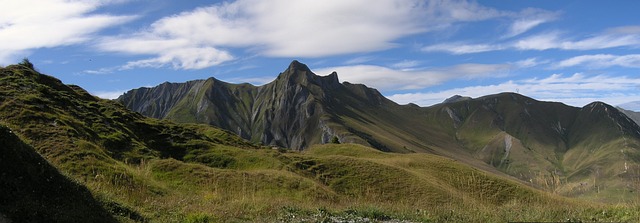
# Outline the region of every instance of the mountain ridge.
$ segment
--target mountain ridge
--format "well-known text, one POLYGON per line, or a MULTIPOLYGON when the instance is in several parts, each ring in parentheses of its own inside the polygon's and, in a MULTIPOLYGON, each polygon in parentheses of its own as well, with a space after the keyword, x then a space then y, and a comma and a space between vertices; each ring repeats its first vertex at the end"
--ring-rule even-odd
MULTIPOLYGON (((207 98, 197 97, 190 101, 180 101, 186 106, 169 108, 163 100, 134 98, 140 89, 130 91, 117 99, 129 108, 149 116, 155 113, 142 110, 139 105, 147 103, 171 109, 174 115, 152 117, 169 119, 181 122, 200 122, 224 128, 254 142, 301 150, 311 145, 327 143, 331 137, 337 137, 342 142, 356 143, 374 147, 380 150, 404 153, 417 152, 431 153, 457 159, 481 169, 496 173, 503 172, 520 179, 559 193, 595 193, 593 188, 577 188, 574 184, 584 183, 586 176, 614 180, 620 169, 629 170, 629 165, 622 167, 624 157, 635 157, 638 152, 640 137, 637 133, 638 125, 611 106, 596 102, 581 108, 569 106, 555 102, 542 102, 514 93, 502 93, 473 99, 460 97, 455 100, 428 107, 419 107, 412 105, 400 105, 386 98, 376 90, 361 84, 339 83, 335 72, 327 76, 317 76, 306 66, 295 60, 272 82, 261 86, 237 85, 222 82, 204 91, 190 87, 191 95, 209 93, 207 98), (601 168, 598 159, 586 163, 576 157, 588 156, 588 152, 598 148, 609 151, 602 153, 616 168, 608 170, 609 177, 597 174, 575 175, 586 171, 596 172, 594 168, 601 168), (549 184, 548 180, 555 178, 571 179, 575 182, 549 184), (186 107, 212 108, 196 112, 182 112, 186 107), (617 154, 616 146, 628 148, 626 154, 617 154), (237 118, 233 115, 248 116, 246 110, 251 110, 251 118, 237 118), (206 118, 219 116, 231 117, 212 120, 206 118), (234 94, 225 94, 229 89, 234 89, 234 94), (528 164, 530 160, 535 160, 534 164, 528 164), (214 109, 219 105, 224 109, 214 109)), ((616 182, 614 188, 620 189, 622 183, 616 182)))

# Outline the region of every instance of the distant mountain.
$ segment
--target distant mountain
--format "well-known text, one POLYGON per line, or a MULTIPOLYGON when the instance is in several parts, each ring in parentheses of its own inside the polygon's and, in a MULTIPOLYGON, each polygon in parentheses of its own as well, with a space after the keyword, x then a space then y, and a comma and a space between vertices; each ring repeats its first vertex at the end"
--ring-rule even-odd
POLYGON ((627 110, 635 111, 636 112, 640 112, 640 101, 633 101, 635 102, 630 102, 619 105, 617 106, 623 108, 627 110))
POLYGON ((639 125, 640 125, 640 112, 633 111, 624 109, 625 108, 618 107, 618 109, 626 115, 633 120, 639 125))
POLYGON ((467 97, 458 95, 455 95, 451 97, 444 100, 443 103, 453 103, 461 101, 469 100, 473 99, 471 97, 467 97))
MULTIPOLYGON (((378 91, 360 84, 339 83, 336 72, 324 77, 313 74, 306 65, 293 61, 289 67, 272 82, 262 86, 230 84, 212 78, 184 83, 165 83, 156 87, 131 90, 117 99, 131 109, 148 116, 184 122, 204 123, 224 128, 254 142, 302 150, 314 144, 327 143, 334 135, 344 142, 360 143, 384 151, 401 152, 424 152, 447 156, 494 173, 502 172, 558 193, 596 197, 604 191, 634 191, 638 189, 633 183, 635 171, 640 171, 636 157, 640 157, 640 129, 637 124, 613 107, 599 102, 578 108, 552 102, 541 102, 518 94, 508 93, 487 96, 475 99, 460 97, 454 97, 442 104, 423 108, 413 105, 399 105, 382 96, 378 91)), ((624 199, 624 192, 612 199, 624 199)))

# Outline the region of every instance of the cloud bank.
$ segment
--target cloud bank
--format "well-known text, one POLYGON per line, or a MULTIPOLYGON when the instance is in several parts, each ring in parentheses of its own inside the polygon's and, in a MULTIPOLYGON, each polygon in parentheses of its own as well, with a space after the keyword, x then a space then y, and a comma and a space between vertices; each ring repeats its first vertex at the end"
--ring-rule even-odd
POLYGON ((381 0, 377 1, 359 0, 344 1, 340 0, 314 1, 310 0, 291 1, 287 0, 239 0, 196 9, 160 19, 149 26, 131 34, 125 34, 102 39, 98 47, 102 51, 123 53, 135 55, 146 55, 150 58, 130 62, 123 66, 124 69, 140 67, 159 67, 170 65, 175 69, 199 69, 216 65, 235 59, 234 49, 270 57, 284 57, 311 58, 385 50, 398 46, 397 39, 442 28, 457 22, 476 21, 497 17, 501 13, 473 2, 461 1, 381 0))
MULTIPOLYGON (((371 87, 384 91, 397 90, 412 90, 421 89, 440 84, 452 80, 465 80, 502 76, 506 75, 511 66, 506 64, 461 64, 456 66, 427 69, 397 69, 375 65, 359 65, 332 67, 318 69, 314 69, 314 73, 322 75, 336 71, 341 81, 345 81, 353 83, 364 83, 371 87)), ((406 65, 401 62, 399 65, 406 65)))
POLYGON ((49 48, 76 44, 85 42, 95 37, 97 32, 106 28, 131 21, 137 17, 133 16, 122 16, 92 13, 101 7, 115 2, 113 1, 81 1, 49 0, 45 1, 31 0, 14 1, 10 0, 1 0, 0 5, 0 44, 0 59, 0 64, 15 62, 16 57, 26 57, 30 51, 40 48, 49 48))

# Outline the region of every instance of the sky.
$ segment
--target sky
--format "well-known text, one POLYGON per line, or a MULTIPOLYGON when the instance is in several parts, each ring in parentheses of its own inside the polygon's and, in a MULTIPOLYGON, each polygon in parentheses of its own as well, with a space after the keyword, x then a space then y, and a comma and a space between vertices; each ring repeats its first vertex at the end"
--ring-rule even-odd
POLYGON ((231 83, 265 84, 273 80, 294 60, 306 63, 317 75, 327 75, 336 70, 341 81, 360 83, 379 90, 382 94, 400 104, 414 103, 423 106, 436 104, 454 95, 476 97, 503 92, 516 92, 538 100, 555 101, 580 107, 596 100, 616 105, 640 100, 640 1, 632 0, 608 1, 577 0, 495 1, 359 0, 243 0, 221 1, 117 0, 0 0, 0 67, 16 63, 27 57, 40 72, 54 76, 66 83, 79 85, 96 96, 112 99, 131 89, 154 86, 166 82, 181 82, 212 77, 231 83))

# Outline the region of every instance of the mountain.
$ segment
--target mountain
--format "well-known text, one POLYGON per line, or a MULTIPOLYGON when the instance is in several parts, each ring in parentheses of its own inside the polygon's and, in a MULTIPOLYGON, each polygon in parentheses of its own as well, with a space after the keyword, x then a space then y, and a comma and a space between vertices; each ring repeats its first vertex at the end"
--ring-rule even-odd
POLYGON ((156 87, 131 90, 117 99, 127 107, 146 116, 184 122, 205 123, 229 130, 250 141, 295 149, 303 149, 315 144, 327 143, 334 135, 341 142, 357 143, 384 151, 404 153, 420 152, 440 155, 456 159, 480 169, 497 174, 504 173, 555 193, 586 197, 598 200, 605 199, 615 200, 629 198, 628 194, 640 189, 633 183, 639 170, 640 136, 638 125, 611 106, 598 102, 579 108, 553 102, 541 102, 515 93, 504 93, 473 99, 467 97, 455 96, 441 104, 428 107, 419 107, 415 105, 399 105, 381 95, 378 91, 360 84, 340 83, 335 72, 327 76, 317 76, 305 65, 293 60, 288 68, 272 82, 262 86, 254 86, 247 84, 231 84, 213 79, 192 81, 185 83, 165 83, 156 87))
MULTIPOLYGON (((153 88, 142 88, 130 91, 116 100, 131 109, 151 117, 174 120, 180 122, 193 122, 210 124, 234 132, 244 138, 267 145, 271 145, 297 149, 302 149, 314 144, 325 143, 341 129, 331 128, 336 125, 338 117, 332 114, 329 104, 338 103, 342 100, 357 101, 370 101, 377 103, 376 99, 384 98, 378 93, 359 85, 340 85, 335 73, 325 77, 315 76, 306 65, 294 61, 274 82, 258 87, 247 84, 230 84, 211 78, 205 80, 191 81, 183 84, 165 83, 153 88)), ((357 141, 362 139, 347 139, 343 136, 343 142, 357 141)))
POLYGON ((455 95, 451 97, 444 100, 442 103, 446 104, 449 103, 453 103, 461 101, 471 100, 472 99, 471 97, 467 97, 458 95, 455 95))
POLYGON ((640 101, 633 101, 635 102, 630 102, 619 105, 617 106, 623 108, 627 110, 635 111, 636 112, 640 112, 640 101))
POLYGON ((618 109, 626 115, 633 120, 639 125, 640 125, 640 112, 630 111, 632 110, 627 110, 623 108, 619 107, 617 107, 618 109))
POLYGON ((94 97, 78 86, 64 84, 56 78, 37 72, 31 63, 25 62, 0 68, 0 140, 2 144, 0 158, 0 221, 89 222, 205 222, 228 221, 234 222, 363 221, 412 221, 443 222, 518 221, 570 219, 596 219, 612 221, 638 220, 640 216, 630 207, 614 207, 567 199, 532 188, 503 174, 492 174, 469 166, 464 162, 426 153, 400 154, 383 152, 356 144, 313 145, 302 153, 254 145, 227 131, 201 124, 182 124, 145 117, 129 110, 119 103, 94 97))

